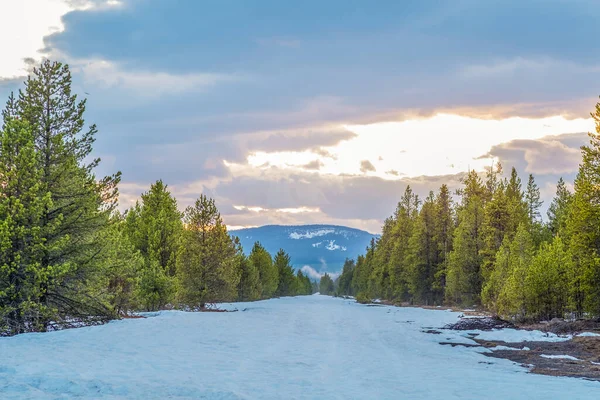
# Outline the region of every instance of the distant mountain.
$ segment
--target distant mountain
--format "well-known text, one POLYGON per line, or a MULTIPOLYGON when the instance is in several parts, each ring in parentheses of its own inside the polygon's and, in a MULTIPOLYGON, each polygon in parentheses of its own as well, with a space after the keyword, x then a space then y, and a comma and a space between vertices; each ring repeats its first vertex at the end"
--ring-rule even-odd
POLYGON ((243 229, 231 231, 230 234, 239 237, 246 254, 249 254, 255 242, 258 241, 274 256, 281 247, 290 255, 293 266, 297 269, 302 268, 314 278, 318 278, 324 271, 334 275, 340 271, 346 258, 355 258, 364 253, 372 238, 380 236, 357 229, 342 226, 330 225, 306 225, 294 226, 269 225, 260 227, 243 229))

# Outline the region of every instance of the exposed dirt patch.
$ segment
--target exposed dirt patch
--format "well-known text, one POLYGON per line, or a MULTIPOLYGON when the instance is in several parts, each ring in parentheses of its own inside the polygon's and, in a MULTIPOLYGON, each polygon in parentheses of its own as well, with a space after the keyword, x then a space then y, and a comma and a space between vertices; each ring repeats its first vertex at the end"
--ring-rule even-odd
POLYGON ((583 332, 594 332, 600 334, 600 320, 583 320, 567 321, 560 319, 554 319, 548 322, 526 323, 518 324, 518 328, 529 330, 538 330, 546 332, 551 332, 557 334, 569 334, 583 332))
POLYGON ((457 322, 453 324, 449 324, 444 327, 444 329, 459 330, 482 330, 487 331, 495 329, 515 328, 514 324, 496 317, 487 317, 466 318, 462 318, 457 322))
POLYGON ((576 337, 572 340, 561 342, 531 342, 511 343, 484 341, 473 339, 483 347, 489 348, 501 345, 518 349, 516 350, 496 350, 483 355, 490 357, 507 359, 525 366, 529 367, 531 372, 544 375, 577 377, 600 381, 600 337, 576 337), (524 346, 531 350, 521 350, 524 346))
POLYGON ((133 314, 124 314, 120 316, 120 318, 125 319, 134 319, 147 318, 146 316, 133 314))

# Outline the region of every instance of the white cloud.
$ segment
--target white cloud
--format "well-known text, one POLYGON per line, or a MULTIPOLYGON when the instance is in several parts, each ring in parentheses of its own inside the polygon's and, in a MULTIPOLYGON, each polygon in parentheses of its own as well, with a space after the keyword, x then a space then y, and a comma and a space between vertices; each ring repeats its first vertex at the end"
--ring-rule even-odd
POLYGON ((0 5, 0 49, 2 49, 2 61, 0 65, 0 80, 16 78, 26 76, 29 70, 29 63, 25 60, 33 60, 36 64, 44 57, 44 37, 65 30, 61 18, 72 10, 96 10, 122 6, 122 2, 115 0, 1 0, 0 5))
MULTIPOLYGON (((309 276, 311 279, 316 280, 320 280, 323 275, 324 277, 325 273, 325 272, 322 273, 317 271, 313 268, 307 265, 306 265, 301 268, 301 270, 304 274, 309 276)), ((327 272, 327 273, 334 281, 341 274, 339 273, 333 273, 327 272)))
POLYGON ((61 17, 72 9, 64 0, 25 0, 9 1, 5 0, 0 3, 0 49, 2 49, 2 61, 0 65, 0 79, 7 79, 21 77, 27 75, 27 64, 24 59, 39 59, 41 55, 40 50, 44 47, 43 38, 52 33, 62 31, 64 27, 61 21, 61 17))
POLYGON ((191 91, 203 91, 220 83, 238 81, 244 78, 239 76, 215 73, 207 73, 197 72, 182 74, 175 74, 158 71, 149 71, 134 69, 128 69, 124 66, 107 60, 70 60, 74 70, 81 72, 86 83, 102 86, 108 88, 121 88, 145 96, 155 97, 168 93, 174 94, 191 91))

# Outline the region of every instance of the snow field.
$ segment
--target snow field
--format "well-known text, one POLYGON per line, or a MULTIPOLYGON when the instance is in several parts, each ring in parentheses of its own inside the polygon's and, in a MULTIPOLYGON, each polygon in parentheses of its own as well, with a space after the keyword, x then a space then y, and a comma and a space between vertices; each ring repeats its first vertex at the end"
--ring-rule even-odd
MULTIPOLYGON (((230 313, 189 313, 173 311, 148 314, 149 318, 117 321, 101 326, 38 334, 25 334, 10 338, 0 338, 0 399, 59 399, 82 398, 123 399, 423 399, 545 399, 553 398, 594 399, 600 398, 600 383, 580 379, 560 378, 528 374, 526 369, 507 360, 486 358, 477 348, 442 346, 438 342, 469 340, 462 333, 445 331, 438 335, 423 333, 423 327, 440 327, 457 320, 458 312, 361 305, 349 300, 316 295, 225 305, 241 311, 230 313)), ((508 332, 512 339, 517 334, 508 332)))

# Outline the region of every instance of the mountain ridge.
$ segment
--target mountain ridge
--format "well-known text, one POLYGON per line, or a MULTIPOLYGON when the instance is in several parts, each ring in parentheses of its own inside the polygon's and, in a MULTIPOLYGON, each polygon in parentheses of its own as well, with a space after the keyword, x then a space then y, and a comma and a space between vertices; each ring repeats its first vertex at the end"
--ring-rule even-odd
POLYGON ((245 253, 249 254, 255 242, 258 241, 274 256, 279 249, 283 248, 290 256, 292 265, 296 269, 301 269, 314 279, 318 279, 326 272, 332 275, 336 275, 341 271, 345 258, 356 259, 358 255, 364 254, 372 238, 377 238, 381 235, 371 233, 357 228, 353 228, 341 225, 325 224, 286 225, 271 224, 264 226, 231 230, 230 234, 239 238, 245 253))

